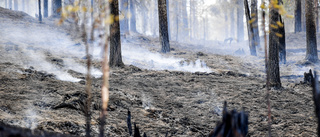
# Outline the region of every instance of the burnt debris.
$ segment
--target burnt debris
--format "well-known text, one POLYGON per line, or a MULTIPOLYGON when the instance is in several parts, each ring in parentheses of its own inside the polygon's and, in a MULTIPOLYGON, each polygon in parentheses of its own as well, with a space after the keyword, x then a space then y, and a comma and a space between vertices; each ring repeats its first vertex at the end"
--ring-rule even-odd
POLYGON ((228 111, 227 108, 227 102, 225 102, 224 105, 222 121, 218 123, 216 128, 212 131, 210 133, 208 137, 244 137, 247 135, 248 131, 248 115, 243 111, 239 112, 239 114, 236 110, 228 111))
POLYGON ((303 83, 305 84, 309 84, 312 85, 312 80, 314 79, 311 68, 308 73, 306 71, 304 74, 304 79, 303 83))
MULTIPOLYGON (((319 89, 318 78, 315 70, 314 73, 314 77, 311 78, 311 80, 313 91, 312 89, 313 93, 313 98, 315 106, 315 113, 318 119, 318 123, 317 132, 318 136, 320 136, 320 124, 319 126, 320 122, 320 93, 319 89)), ((311 70, 310 71, 311 73, 311 70)))
MULTIPOLYGON (((132 130, 131 117, 131 113, 128 109, 128 113, 127 122, 128 130, 130 137, 132 134, 132 130)), ((141 137, 140 131, 138 125, 137 127, 136 123, 134 123, 134 130, 133 137, 141 137)), ((145 134, 144 132, 143 137, 147 137, 146 132, 145 134)))

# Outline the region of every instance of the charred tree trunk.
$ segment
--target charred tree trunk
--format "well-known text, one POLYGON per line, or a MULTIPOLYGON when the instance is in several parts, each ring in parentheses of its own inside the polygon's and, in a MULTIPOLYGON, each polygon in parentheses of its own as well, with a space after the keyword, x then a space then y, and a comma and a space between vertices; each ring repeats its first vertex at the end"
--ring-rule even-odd
POLYGON ((14 1, 10 0, 9 1, 9 8, 11 11, 12 7, 12 2, 14 1))
POLYGON ((240 42, 244 40, 244 25, 243 18, 244 12, 243 1, 241 0, 237 0, 237 7, 238 5, 237 10, 237 36, 238 42, 240 42))
POLYGON ((171 31, 170 22, 171 22, 170 19, 170 5, 169 7, 170 3, 169 5, 169 0, 166 0, 167 9, 167 13, 168 27, 168 31, 169 41, 171 38, 171 32, 170 29, 171 31))
POLYGON ((114 21, 110 26, 110 62, 109 60, 110 67, 123 67, 124 65, 124 63, 122 61, 121 49, 120 32, 120 24, 118 19, 115 18, 118 16, 119 16, 119 1, 117 0, 112 0, 110 3, 110 7, 111 11, 110 14, 115 16, 114 21))
POLYGON ((284 25, 281 27, 279 27, 279 33, 283 36, 279 37, 279 51, 280 61, 281 63, 286 64, 286 45, 285 30, 285 24, 283 19, 282 18, 280 14, 279 20, 280 18, 280 22, 284 25))
POLYGON ((61 15, 62 1, 60 0, 53 0, 52 3, 52 15, 60 17, 59 16, 61 15))
POLYGON ((136 2, 135 4, 134 0, 130 0, 130 11, 131 15, 130 22, 130 30, 133 32, 137 32, 136 25, 136 10, 135 6, 136 2))
POLYGON ((48 17, 48 0, 44 0, 44 18, 48 17))
MULTIPOLYGON (((269 49, 268 69, 267 74, 269 79, 269 83, 266 84, 270 86, 268 87, 280 88, 281 86, 280 76, 279 67, 279 39, 276 33, 278 33, 278 28, 269 27, 270 31, 269 38, 269 49)), ((272 7, 269 12, 269 24, 276 25, 279 17, 278 10, 272 7)))
POLYGON ((305 6, 306 8, 306 1, 310 1, 308 0, 301 0, 302 4, 301 2, 301 8, 302 6, 301 10, 302 14, 300 15, 302 15, 301 20, 301 28, 303 29, 301 29, 304 33, 306 30, 306 15, 305 17, 306 13, 305 10, 306 12, 305 6))
POLYGON ((260 47, 260 40, 259 31, 258 18, 259 20, 258 16, 258 12, 257 5, 258 5, 257 0, 251 0, 251 19, 255 19, 252 23, 253 34, 254 40, 254 46, 256 47, 260 47))
POLYGON ((38 0, 39 14, 39 22, 42 22, 42 18, 41 9, 41 0, 38 0))
POLYGON ((123 17, 122 21, 121 19, 120 22, 120 30, 124 32, 125 33, 127 33, 129 28, 128 17, 127 18, 128 8, 128 0, 120 0, 121 2, 121 8, 120 6, 121 11, 120 12, 123 17))
POLYGON ((301 22, 301 0, 295 0, 295 33, 300 32, 302 31, 301 22))
POLYGON ((158 0, 158 6, 159 22, 159 34, 161 45, 162 45, 161 52, 165 53, 170 52, 170 47, 168 33, 167 15, 166 1, 167 0, 158 0))
POLYGON ((14 10, 18 10, 18 0, 14 0, 14 10))
MULTIPOLYGON (((314 77, 312 76, 312 72, 311 75, 311 80, 313 91, 312 89, 313 95, 313 99, 315 107, 315 113, 317 117, 317 123, 318 121, 317 130, 317 136, 320 136, 320 94, 318 77, 316 71, 314 71, 314 77)), ((311 72, 311 70, 309 71, 311 72)))
POLYGON ((247 23, 248 37, 249 42, 250 54, 253 56, 257 56, 255 43, 255 39, 253 29, 253 25, 251 24, 254 24, 249 22, 252 20, 252 16, 251 18, 249 8, 248 1, 246 0, 244 0, 245 11, 247 23))
POLYGON ((314 63, 318 61, 317 44, 316 32, 316 28, 314 10, 314 1, 312 0, 307 0, 306 3, 306 8, 305 6, 306 12, 306 32, 307 44, 306 59, 307 61, 314 62, 314 63))
POLYGON ((319 25, 318 12, 318 0, 315 0, 315 14, 316 18, 315 16, 316 22, 316 27, 318 33, 319 30, 319 25))

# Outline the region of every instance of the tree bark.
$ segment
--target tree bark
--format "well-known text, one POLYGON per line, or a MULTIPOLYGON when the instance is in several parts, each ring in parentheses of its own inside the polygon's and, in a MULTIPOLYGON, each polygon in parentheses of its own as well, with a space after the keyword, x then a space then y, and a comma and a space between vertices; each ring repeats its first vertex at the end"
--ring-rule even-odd
POLYGON ((42 18, 41 9, 41 0, 38 0, 38 4, 39 12, 39 22, 42 22, 42 18))
POLYGON ((302 31, 301 24, 301 0, 295 0, 295 23, 294 21, 295 25, 295 33, 300 32, 302 31))
POLYGON ((250 23, 251 18, 252 19, 250 15, 249 7, 248 2, 247 0, 244 0, 245 12, 247 23, 248 36, 249 44, 250 54, 253 56, 257 56, 255 42, 255 38, 253 30, 253 26, 252 24, 254 23, 250 23))
POLYGON ((121 2, 121 8, 120 6, 121 11, 120 12, 124 18, 121 20, 120 21, 120 30, 124 32, 124 33, 128 32, 129 26, 129 24, 127 14, 129 10, 128 9, 128 0, 120 0, 121 2))
POLYGON ((18 0, 14 0, 14 10, 18 10, 18 0))
POLYGON ((187 38, 189 34, 188 27, 188 22, 187 7, 187 0, 182 0, 182 4, 181 2, 182 6, 181 10, 182 20, 183 25, 182 30, 182 38, 183 40, 187 38))
POLYGON ((48 17, 48 0, 44 0, 44 18, 48 17))
POLYGON ((136 7, 135 9, 136 2, 135 4, 134 0, 130 0, 130 11, 131 15, 130 22, 130 30, 133 32, 137 32, 136 25, 136 7))
POLYGON ((124 65, 124 63, 122 61, 121 49, 120 32, 120 26, 119 19, 116 18, 119 16, 119 1, 117 0, 111 0, 110 7, 111 10, 110 14, 115 16, 114 21, 110 26, 110 62, 109 60, 110 67, 123 67, 124 65))
POLYGON ((238 5, 237 10, 237 36, 238 42, 240 42, 244 40, 244 26, 243 17, 244 13, 243 0, 237 0, 237 7, 238 5))
POLYGON ((305 11, 306 11, 305 7, 306 5, 306 1, 310 1, 308 0, 301 0, 301 13, 302 11, 301 16, 302 14, 301 19, 301 29, 304 33, 306 30, 306 15, 305 17, 306 13, 305 11))
POLYGON ((170 41, 171 39, 171 26, 170 21, 171 23, 170 18, 170 8, 169 4, 170 6, 169 0, 166 0, 167 9, 167 13, 168 27, 168 36, 170 41))
POLYGON ((316 31, 316 27, 314 11, 314 1, 312 0, 307 0, 306 3, 305 10, 306 8, 305 14, 306 12, 306 33, 307 43, 306 60, 308 61, 316 63, 318 60, 317 46, 316 31))
POLYGON ((258 13, 257 4, 258 6, 257 0, 251 0, 251 19, 255 18, 254 19, 256 20, 252 22, 253 35, 254 39, 254 46, 256 47, 260 47, 260 40, 259 31, 258 18, 259 20, 258 15, 259 15, 258 13))
POLYGON ((61 15, 62 1, 60 0, 53 0, 52 3, 52 15, 56 16, 60 16, 61 15))
POLYGON ((283 37, 279 37, 279 51, 280 61, 281 63, 286 64, 286 45, 285 30, 285 24, 283 19, 282 18, 280 14, 279 17, 280 21, 283 25, 283 27, 279 27, 279 32, 282 36, 283 37))
MULTIPOLYGON (((280 88, 281 86, 280 76, 279 67, 279 44, 278 40, 279 40, 278 36, 276 36, 276 33, 278 33, 278 28, 275 28, 269 27, 270 32, 269 37, 269 47, 268 71, 267 71, 268 73, 269 83, 266 83, 270 86, 268 87, 280 88)), ((269 12, 269 24, 276 25, 277 25, 277 23, 279 16, 277 9, 273 8, 271 8, 269 12)))
POLYGON ((159 23, 159 34, 161 45, 162 45, 161 52, 165 53, 170 52, 170 47, 168 33, 167 15, 166 1, 167 0, 158 0, 158 7, 159 23))
POLYGON ((319 31, 319 25, 318 12, 318 0, 315 0, 315 14, 316 18, 315 16, 316 22, 316 29, 318 33, 319 31))

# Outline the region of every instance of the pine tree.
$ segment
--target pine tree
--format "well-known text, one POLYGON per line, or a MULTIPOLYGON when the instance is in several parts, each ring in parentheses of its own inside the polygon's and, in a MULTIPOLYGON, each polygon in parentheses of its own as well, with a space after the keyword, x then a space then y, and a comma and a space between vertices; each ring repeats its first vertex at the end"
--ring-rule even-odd
POLYGON ((158 6, 159 22, 159 32, 160 40, 162 48, 161 47, 161 52, 165 53, 170 52, 170 47, 168 34, 168 30, 167 15, 166 0, 158 0, 158 6))
POLYGON ((318 60, 317 44, 316 33, 316 27, 314 11, 314 0, 306 0, 305 9, 306 9, 305 14, 306 12, 306 31, 307 45, 306 56, 306 60, 312 62, 316 63, 318 60))

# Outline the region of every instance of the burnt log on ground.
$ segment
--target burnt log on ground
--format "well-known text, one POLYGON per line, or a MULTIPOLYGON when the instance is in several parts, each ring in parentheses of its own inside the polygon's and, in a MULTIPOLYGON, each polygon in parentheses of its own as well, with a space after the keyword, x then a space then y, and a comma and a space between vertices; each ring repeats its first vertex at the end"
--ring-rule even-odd
POLYGON ((25 128, 18 127, 5 124, 1 122, 0 123, 0 137, 77 137, 75 136, 65 134, 61 134, 57 133, 49 132, 37 130, 33 130, 25 128))
POLYGON ((245 137, 248 133, 248 114, 246 114, 242 109, 242 111, 238 113, 236 110, 228 111, 227 108, 227 102, 225 102, 224 105, 222 121, 219 123, 218 123, 216 128, 212 131, 210 133, 208 136, 209 137, 245 137))

